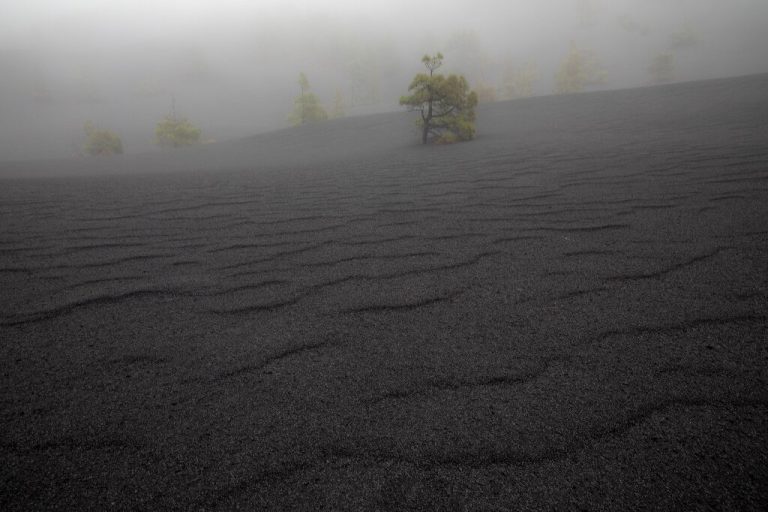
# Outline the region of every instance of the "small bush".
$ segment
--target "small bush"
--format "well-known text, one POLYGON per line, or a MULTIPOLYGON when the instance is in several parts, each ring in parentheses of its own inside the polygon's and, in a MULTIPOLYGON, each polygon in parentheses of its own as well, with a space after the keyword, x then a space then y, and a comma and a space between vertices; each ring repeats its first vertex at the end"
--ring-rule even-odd
POLYGON ((201 130, 185 119, 178 119, 173 116, 169 116, 158 122, 155 133, 156 135, 156 143, 161 146, 166 147, 178 147, 194 145, 200 143, 201 135, 201 130))
POLYGON ((84 127, 87 139, 84 145, 84 150, 88 155, 95 156, 109 156, 123 153, 123 149, 122 142, 119 136, 108 130, 95 128, 89 121, 84 127))

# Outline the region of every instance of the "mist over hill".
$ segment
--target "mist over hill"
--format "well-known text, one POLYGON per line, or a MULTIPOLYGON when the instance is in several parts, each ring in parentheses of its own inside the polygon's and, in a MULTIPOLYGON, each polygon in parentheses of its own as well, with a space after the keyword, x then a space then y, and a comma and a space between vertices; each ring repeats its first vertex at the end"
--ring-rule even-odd
POLYGON ((45 177, 134 175, 179 172, 275 171, 290 172, 295 169, 353 168, 357 164, 364 167, 408 164, 416 169, 420 165, 437 162, 451 165, 452 158, 469 161, 495 155, 501 157, 525 154, 534 159, 544 158, 549 152, 566 155, 589 154, 612 150, 612 144, 624 146, 650 139, 668 146, 696 144, 696 138, 731 122, 740 128, 706 141, 722 146, 758 143, 765 134, 768 104, 764 90, 768 85, 768 74, 583 94, 527 98, 480 105, 478 109, 478 134, 476 140, 451 147, 421 147, 414 113, 396 112, 352 117, 286 129, 202 146, 115 157, 62 159, 0 162, 0 177, 45 177), (693 124, 697 130, 682 129, 693 124))
POLYGON ((675 65, 668 80, 683 81, 767 72, 763 53, 768 44, 768 4, 760 0, 691 0, 663 1, 551 0, 546 2, 485 0, 471 4, 449 1, 356 3, 349 1, 246 2, 241 0, 176 2, 116 1, 100 7, 88 0, 61 1, 35 0, 0 4, 0 160, 68 157, 81 153, 86 120, 118 132, 129 155, 157 150, 153 142, 155 123, 168 113, 174 98, 178 111, 201 127, 206 138, 222 141, 285 128, 297 89, 298 74, 305 71, 320 99, 328 106, 339 95, 349 116, 399 110, 397 100, 420 67, 421 54, 442 51, 446 56, 446 71, 464 73, 473 85, 504 99, 516 73, 529 73, 531 95, 548 95, 554 91, 554 76, 573 43, 595 58, 605 73, 605 80, 592 86, 596 90, 642 86, 654 81, 649 69, 658 55, 669 55, 675 65))

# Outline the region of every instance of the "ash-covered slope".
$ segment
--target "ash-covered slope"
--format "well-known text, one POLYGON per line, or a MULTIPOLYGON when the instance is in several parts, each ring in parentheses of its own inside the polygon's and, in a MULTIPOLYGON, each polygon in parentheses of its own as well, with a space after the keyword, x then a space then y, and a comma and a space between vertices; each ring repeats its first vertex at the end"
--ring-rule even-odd
POLYGON ((248 138, 188 148, 171 149, 138 155, 36 161, 0 162, 0 177, 39 177, 96 176, 130 174, 153 174, 170 172, 256 170, 275 167, 294 167, 298 165, 315 165, 338 161, 376 158, 413 147, 417 138, 413 118, 404 112, 335 120, 262 134, 248 138))
POLYGON ((414 124, 415 115, 404 112, 343 119, 264 134, 248 138, 200 147, 110 158, 88 158, 35 162, 0 162, 0 177, 16 177, 131 174, 188 171, 260 170, 266 168, 323 165, 356 161, 403 161, 414 158, 416 162, 438 158, 472 158, 494 152, 508 153, 513 150, 589 151, 639 141, 665 139, 667 144, 688 144, 703 133, 710 135, 724 125, 731 128, 712 138, 723 144, 743 144, 758 136, 758 142, 765 140, 765 120, 768 114, 765 90, 768 85, 768 74, 674 85, 575 95, 544 97, 483 105, 479 108, 478 139, 471 144, 429 150, 418 146, 419 136, 414 124))
POLYGON ((478 140, 449 147, 422 147, 408 133, 411 120, 407 113, 351 119, 170 155, 104 160, 29 167, 47 172, 98 172, 109 176, 3 180, 0 189, 0 345, 0 507, 4 510, 338 510, 765 509, 768 504, 768 266, 768 76, 756 76, 666 87, 518 101, 487 106, 480 113, 478 140))

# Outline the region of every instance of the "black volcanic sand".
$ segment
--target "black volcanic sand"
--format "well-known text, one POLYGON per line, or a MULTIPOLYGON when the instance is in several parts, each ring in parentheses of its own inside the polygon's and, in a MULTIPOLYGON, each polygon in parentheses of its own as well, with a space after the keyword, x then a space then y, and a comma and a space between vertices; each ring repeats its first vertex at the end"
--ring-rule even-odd
POLYGON ((477 141, 448 147, 420 147, 408 113, 343 120, 185 152, 118 159, 1 165, 4 175, 102 172, 105 176, 0 180, 1 385, 0 506, 3 510, 307 510, 766 509, 768 499, 768 75, 664 87, 508 102, 481 109, 477 141), (193 172, 139 174, 188 167, 193 172))

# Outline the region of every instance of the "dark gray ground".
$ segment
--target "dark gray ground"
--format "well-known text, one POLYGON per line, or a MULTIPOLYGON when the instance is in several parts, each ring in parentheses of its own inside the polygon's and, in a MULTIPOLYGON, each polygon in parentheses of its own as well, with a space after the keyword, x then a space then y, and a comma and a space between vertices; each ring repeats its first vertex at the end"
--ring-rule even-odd
POLYGON ((450 147, 419 147, 407 113, 350 119, 187 152, 134 158, 0 165, 3 176, 82 172, 107 177, 0 180, 0 393, 0 507, 4 510, 290 509, 305 510, 766 509, 768 493, 768 75, 674 86, 494 104, 480 111, 478 140, 450 147), (141 176, 139 171, 210 169, 141 176))

